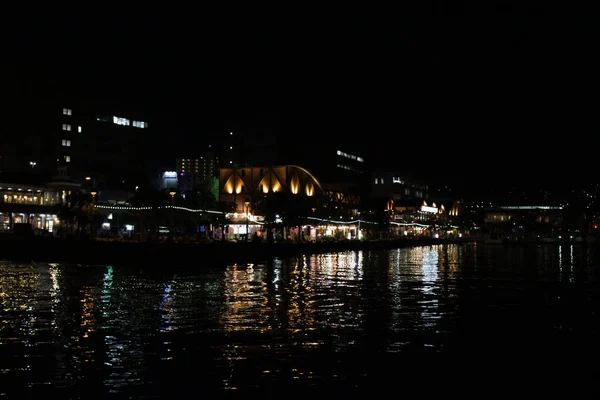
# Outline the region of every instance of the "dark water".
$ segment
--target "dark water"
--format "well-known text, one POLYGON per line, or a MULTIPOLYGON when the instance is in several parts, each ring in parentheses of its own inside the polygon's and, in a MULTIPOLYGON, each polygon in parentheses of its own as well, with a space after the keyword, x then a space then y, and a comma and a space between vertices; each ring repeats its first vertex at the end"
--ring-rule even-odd
POLYGON ((507 247, 468 244, 435 246, 377 252, 350 252, 271 261, 254 265, 226 265, 200 260, 191 266, 166 265, 162 267, 80 266, 0 263, 0 394, 14 398, 53 396, 57 398, 198 398, 204 395, 256 392, 268 397, 294 397, 307 392, 338 398, 363 396, 383 390, 397 397, 412 395, 423 397, 438 391, 459 395, 514 389, 524 383, 535 393, 544 388, 551 393, 560 388, 594 390, 598 359, 598 272, 598 253, 596 247, 574 246, 507 247))

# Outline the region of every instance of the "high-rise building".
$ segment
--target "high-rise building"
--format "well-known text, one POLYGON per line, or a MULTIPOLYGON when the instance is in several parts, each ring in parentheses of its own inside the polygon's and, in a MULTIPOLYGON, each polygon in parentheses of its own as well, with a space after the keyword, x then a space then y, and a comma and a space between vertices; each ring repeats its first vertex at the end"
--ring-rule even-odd
POLYGON ((206 183, 209 179, 218 177, 219 157, 212 149, 212 144, 209 148, 203 155, 198 158, 178 158, 176 161, 176 170, 179 183, 179 187, 182 192, 190 192, 200 185, 206 183))
POLYGON ((141 116, 130 118, 129 116, 105 114, 97 114, 92 117, 88 127, 84 126, 82 131, 77 134, 82 147, 77 166, 78 177, 91 177, 99 187, 124 188, 131 188, 147 181, 153 157, 151 142, 157 138, 151 129, 147 119, 141 116))
POLYGON ((201 178, 200 169, 200 159, 196 158, 178 158, 176 161, 176 171, 177 177, 179 184, 179 189, 183 192, 189 192, 193 190, 197 185, 201 178))
POLYGON ((20 125, 1 135, 0 146, 0 157, 3 161, 1 167, 5 171, 21 173, 38 176, 42 179, 69 180, 76 178, 77 165, 81 161, 79 153, 83 150, 83 144, 79 138, 84 129, 85 117, 76 109, 69 105, 61 107, 49 103, 45 108, 35 103, 26 109, 32 114, 27 119, 23 118, 20 125))
POLYGON ((150 125, 144 117, 132 118, 105 114, 97 115, 94 111, 72 101, 61 99, 46 99, 38 101, 25 102, 14 116, 22 122, 13 125, 0 135, 0 168, 5 171, 26 173, 39 176, 42 180, 53 180, 82 183, 95 186, 99 189, 110 187, 129 186, 133 187, 142 183, 147 177, 147 172, 153 156, 150 144, 155 138, 150 129, 150 125), (26 117, 24 109, 31 115, 26 117))

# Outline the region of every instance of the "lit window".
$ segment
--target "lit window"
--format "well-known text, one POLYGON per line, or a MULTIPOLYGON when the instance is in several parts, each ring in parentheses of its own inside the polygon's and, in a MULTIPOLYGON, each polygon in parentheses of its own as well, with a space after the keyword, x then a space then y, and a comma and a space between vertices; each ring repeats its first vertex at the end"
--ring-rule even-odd
POLYGON ((132 126, 134 127, 141 128, 148 128, 148 123, 143 121, 137 121, 133 120, 132 122, 132 126))
POLYGON ((63 115, 72 115, 72 110, 67 108, 63 108, 63 115))
POLYGON ((341 164, 337 164, 337 168, 345 169, 351 171, 355 172, 360 173, 362 174, 363 172, 362 170, 352 167, 348 165, 341 164))
POLYGON ((118 125, 129 126, 130 124, 130 120, 126 118, 124 118, 113 116, 113 123, 118 125))
POLYGON ((63 139, 62 142, 62 146, 66 147, 70 147, 71 145, 71 140, 63 139))
POLYGON ((379 183, 379 179, 377 178, 376 177, 374 183, 377 184, 379 183))
POLYGON ((78 133, 81 133, 82 131, 82 126, 78 126, 78 133))
POLYGON ((71 131, 71 125, 69 124, 63 124, 62 126, 62 130, 67 131, 71 131))
POLYGON ((65 155, 64 158, 65 162, 67 162, 67 163, 71 161, 71 159, 69 155, 65 155))
POLYGON ((364 159, 361 157, 343 152, 339 150, 336 151, 337 155, 344 157, 361 162, 364 162, 364 159))

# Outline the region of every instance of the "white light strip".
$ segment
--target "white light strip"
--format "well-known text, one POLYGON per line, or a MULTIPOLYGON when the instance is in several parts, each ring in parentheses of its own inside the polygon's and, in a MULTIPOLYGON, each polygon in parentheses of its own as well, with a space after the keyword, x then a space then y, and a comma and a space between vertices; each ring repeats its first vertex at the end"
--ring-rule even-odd
POLYGON ((115 206, 95 205, 96 208, 111 210, 134 210, 138 211, 142 210, 163 209, 175 209, 180 210, 197 213, 204 213, 202 212, 217 214, 225 214, 220 211, 210 210, 196 209, 192 209, 184 207, 174 206, 144 207, 122 206, 115 206))
MULTIPOLYGON (((417 223, 402 223, 391 221, 390 220, 390 224, 391 224, 399 226, 414 226, 427 227, 431 227, 432 225, 421 224, 417 223)), ((455 226, 449 225, 447 226, 454 229, 458 229, 458 226, 455 226)))
POLYGON ((560 206, 499 206, 498 208, 502 209, 511 210, 521 210, 519 209, 526 210, 534 210, 538 209, 551 210, 561 209, 564 207, 560 206))
POLYGON ((334 220, 324 219, 313 217, 307 217, 305 218, 315 220, 317 221, 330 223, 343 224, 351 224, 361 222, 359 223, 378 224, 375 222, 362 220, 344 221, 338 221, 334 220))

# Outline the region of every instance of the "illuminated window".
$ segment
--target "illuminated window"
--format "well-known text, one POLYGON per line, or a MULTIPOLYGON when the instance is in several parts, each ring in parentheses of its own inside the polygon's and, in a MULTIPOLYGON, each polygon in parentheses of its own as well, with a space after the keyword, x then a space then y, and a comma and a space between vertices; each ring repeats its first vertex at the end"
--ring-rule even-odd
POLYGON ((351 171, 359 173, 363 173, 363 171, 359 169, 347 165, 341 164, 337 164, 337 168, 345 169, 351 171))
POLYGON ((65 155, 64 158, 65 162, 70 162, 71 160, 71 159, 69 155, 65 155))
POLYGON ((343 152, 339 150, 337 150, 337 155, 344 157, 361 162, 364 162, 364 159, 361 157, 343 152))
POLYGON ((62 146, 66 147, 70 147, 71 145, 71 140, 63 139, 62 142, 62 146))
POLYGON ((71 131, 71 125, 69 124, 63 124, 62 126, 62 130, 67 131, 71 131))
POLYGON ((78 126, 78 133, 81 133, 82 131, 82 126, 78 126))
POLYGON ((375 178, 374 181, 375 184, 378 184, 379 183, 379 179, 377 178, 375 178))
POLYGON ((113 123, 118 125, 129 126, 130 126, 130 120, 126 118, 124 118, 113 116, 113 123))
POLYGON ((72 115, 72 110, 67 108, 63 108, 63 115, 70 115, 68 116, 72 115))
POLYGON ((143 121, 137 121, 133 120, 132 122, 132 126, 135 127, 140 128, 144 128, 142 129, 148 128, 148 123, 143 121))
POLYGON ((397 177, 393 177, 393 183, 402 184, 404 184, 404 182, 401 178, 397 177))

